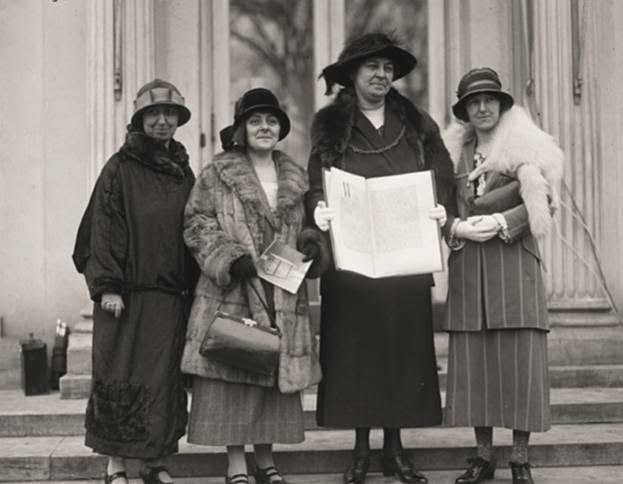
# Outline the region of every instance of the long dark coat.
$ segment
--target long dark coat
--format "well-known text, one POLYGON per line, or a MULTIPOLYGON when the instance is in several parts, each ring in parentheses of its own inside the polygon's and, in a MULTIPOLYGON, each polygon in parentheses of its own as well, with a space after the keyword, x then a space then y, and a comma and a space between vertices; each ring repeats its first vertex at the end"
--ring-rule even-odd
MULTIPOLYGON (((323 378, 319 388, 317 417, 319 425, 333 427, 412 427, 436 425, 441 422, 440 400, 433 339, 430 291, 433 281, 430 275, 375 279, 330 268, 321 278, 321 337, 320 350, 323 378)), ((333 104, 319 111, 315 117, 312 129, 313 148, 309 163, 310 191, 307 197, 307 207, 310 217, 318 201, 324 198, 321 173, 322 168, 334 166, 367 178, 434 169, 440 201, 453 212, 453 178, 451 161, 440 137, 438 127, 431 118, 392 89, 386 99, 385 126, 381 136, 357 108, 355 95, 351 89, 343 89, 333 104), (374 151, 390 145, 389 149, 379 153, 374 151)))
POLYGON ((189 303, 197 269, 183 242, 183 210, 194 179, 184 146, 173 140, 167 150, 142 133, 129 132, 123 147, 108 160, 99 177, 79 230, 74 257, 77 269, 85 274, 91 297, 94 302, 93 367, 93 386, 86 414, 86 445, 100 453, 130 458, 155 459, 176 452, 178 439, 184 434, 187 419, 185 391, 182 384, 180 367, 189 303), (122 294, 125 307, 119 320, 100 308, 99 302, 103 293, 122 294))

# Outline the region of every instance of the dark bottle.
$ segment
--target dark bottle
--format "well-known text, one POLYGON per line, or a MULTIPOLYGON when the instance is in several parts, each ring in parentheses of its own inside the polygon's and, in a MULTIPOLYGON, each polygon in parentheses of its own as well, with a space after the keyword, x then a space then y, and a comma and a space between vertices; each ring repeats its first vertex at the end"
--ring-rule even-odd
POLYGON ((21 341, 22 369, 22 386, 26 395, 34 395, 43 394, 48 392, 48 374, 47 351, 47 345, 43 341, 34 338, 33 333, 30 333, 29 339, 21 341))

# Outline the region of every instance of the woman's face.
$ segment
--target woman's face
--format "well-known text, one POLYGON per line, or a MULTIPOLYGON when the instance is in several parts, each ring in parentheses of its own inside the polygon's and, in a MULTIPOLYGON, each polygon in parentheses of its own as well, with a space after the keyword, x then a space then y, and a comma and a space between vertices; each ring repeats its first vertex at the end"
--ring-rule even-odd
POLYGON ((373 103, 377 103, 385 98, 391 87, 394 76, 394 66, 392 61, 387 58, 381 57, 374 57, 365 60, 358 68, 354 77, 354 84, 357 95, 367 101, 373 103))
POLYGON ((465 103, 465 107, 469 121, 476 130, 482 132, 487 132, 493 129, 498 123, 500 116, 500 101, 496 96, 486 93, 480 93, 468 97, 465 103))
POLYGON ((147 108, 143 115, 143 127, 145 134, 157 140, 165 143, 171 140, 173 137, 178 125, 179 113, 175 107, 163 105, 159 105, 147 108))
POLYGON ((274 149, 279 139, 280 131, 280 124, 278 118, 274 114, 267 112, 253 112, 247 119, 245 123, 246 137, 246 144, 247 150, 255 151, 259 152, 270 151, 274 149))

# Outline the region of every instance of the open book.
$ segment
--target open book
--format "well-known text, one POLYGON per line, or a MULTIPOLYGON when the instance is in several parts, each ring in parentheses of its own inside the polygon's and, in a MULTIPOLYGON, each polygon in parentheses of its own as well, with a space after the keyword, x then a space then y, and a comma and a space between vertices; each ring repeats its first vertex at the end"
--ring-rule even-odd
POLYGON ((372 278, 430 273, 443 270, 443 263, 440 234, 437 221, 429 218, 428 213, 436 204, 436 198, 433 174, 431 170, 405 174, 365 179, 336 168, 322 172, 327 205, 337 213, 331 224, 330 232, 336 269, 356 272, 372 278))
POLYGON ((256 269, 259 277, 293 294, 296 294, 306 274, 313 261, 303 262, 304 254, 301 253, 279 241, 274 240, 261 255, 258 261, 256 269))

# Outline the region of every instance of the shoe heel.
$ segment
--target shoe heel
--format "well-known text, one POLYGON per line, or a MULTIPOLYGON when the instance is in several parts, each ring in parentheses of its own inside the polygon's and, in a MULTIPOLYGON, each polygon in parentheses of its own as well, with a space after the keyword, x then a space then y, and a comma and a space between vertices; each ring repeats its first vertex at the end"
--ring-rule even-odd
POLYGON ((495 476, 495 467, 488 469, 487 472, 483 473, 481 477, 481 479, 488 480, 493 480, 495 476))
POLYGON ((391 477, 395 475, 395 471, 393 467, 389 461, 383 457, 381 460, 381 465, 382 473, 384 477, 391 477))

